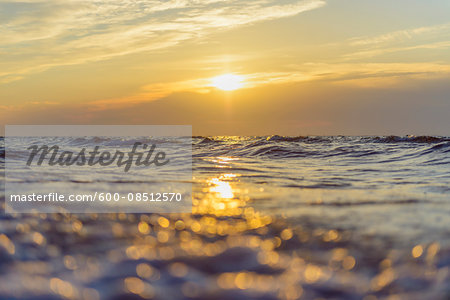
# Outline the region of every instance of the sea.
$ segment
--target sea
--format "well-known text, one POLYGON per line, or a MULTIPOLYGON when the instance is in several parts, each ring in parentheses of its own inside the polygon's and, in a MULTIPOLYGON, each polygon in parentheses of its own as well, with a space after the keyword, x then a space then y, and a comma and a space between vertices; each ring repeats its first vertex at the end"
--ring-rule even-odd
MULTIPOLYGON (((366 299, 450 299, 450 137, 432 136, 304 136, 290 137, 274 135, 270 136, 196 136, 192 138, 192 213, 100 213, 82 214, 60 213, 0 213, 0 299, 366 299)), ((110 176, 94 180, 91 173, 78 173, 75 182, 72 174, 61 174, 59 183, 75 190, 84 185, 105 188, 129 185, 134 176, 111 172, 110 176)), ((75 138, 67 143, 72 149, 101 144, 129 147, 134 140, 108 138, 103 139, 75 138)), ((5 149, 0 147, 0 168, 5 169, 5 149)), ((34 184, 24 170, 17 170, 29 183, 34 184)), ((4 209, 5 194, 3 190, 0 194, 4 209)), ((0 183, 3 187, 8 179, 3 176, 0 183)), ((25 156, 18 155, 12 159, 23 160, 25 156)), ((141 186, 151 183, 138 179, 141 186)))

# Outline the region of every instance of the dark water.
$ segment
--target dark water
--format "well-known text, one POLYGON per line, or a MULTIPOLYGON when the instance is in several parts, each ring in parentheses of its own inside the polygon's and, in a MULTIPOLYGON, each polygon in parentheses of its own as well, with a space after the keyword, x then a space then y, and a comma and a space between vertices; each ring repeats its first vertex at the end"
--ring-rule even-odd
MULTIPOLYGON (((180 299, 449 299, 450 292, 450 137, 290 137, 271 136, 267 137, 193 137, 193 214, 47 214, 0 215, 0 298, 17 299, 180 299)), ((75 148, 95 143, 128 147, 133 141, 106 139, 96 141, 81 138, 70 142, 69 146, 75 148)), ((78 174, 77 184, 95 183, 103 188, 111 184, 124 184, 113 174, 103 182, 93 181, 90 174, 78 174)), ((4 148, 0 148, 0 164, 4 167, 4 148)))

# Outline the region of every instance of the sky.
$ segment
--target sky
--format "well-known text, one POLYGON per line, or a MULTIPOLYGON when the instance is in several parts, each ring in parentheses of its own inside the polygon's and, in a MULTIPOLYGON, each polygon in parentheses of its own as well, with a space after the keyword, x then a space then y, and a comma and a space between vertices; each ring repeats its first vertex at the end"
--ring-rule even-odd
POLYGON ((350 0, 309 0, 297 1, 255 0, 239 1, 207 0, 147 1, 105 0, 20 0, 0 0, 0 125, 11 124, 178 124, 192 125, 194 135, 426 135, 450 136, 450 0, 384 0, 372 1, 350 0), (223 90, 216 78, 234 78, 233 90, 223 90))

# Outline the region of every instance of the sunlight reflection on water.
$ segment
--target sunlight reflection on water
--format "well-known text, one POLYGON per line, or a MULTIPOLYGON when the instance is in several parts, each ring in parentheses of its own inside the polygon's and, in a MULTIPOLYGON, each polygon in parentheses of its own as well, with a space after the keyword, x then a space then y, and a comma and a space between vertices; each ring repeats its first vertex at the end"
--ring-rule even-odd
MULTIPOLYGON (((44 299, 102 299, 135 297, 139 299, 203 299, 207 298, 240 299, 256 298, 267 299, 329 298, 356 299, 398 298, 405 299, 447 299, 450 276, 450 251, 447 232, 448 202, 435 202, 439 197, 429 197, 431 204, 419 196, 418 201, 391 200, 385 190, 391 169, 380 170, 385 182, 378 182, 379 177, 370 174, 360 178, 361 184, 376 183, 381 187, 367 191, 373 198, 364 198, 364 190, 346 186, 329 186, 330 181, 340 183, 360 177, 355 170, 338 168, 343 161, 277 157, 279 153, 273 144, 250 140, 258 154, 271 152, 276 158, 254 157, 239 145, 243 139, 226 138, 219 141, 233 149, 235 156, 226 156, 220 144, 219 149, 203 148, 194 165, 193 214, 36 214, 0 216, 0 298, 19 298, 39 296, 44 299), (323 186, 311 188, 320 179, 323 186), (301 187, 286 186, 288 182, 301 187), (212 156, 216 150, 220 155, 212 156)), ((446 184, 446 178, 439 179, 440 169, 434 168, 435 184, 446 184)), ((409 191, 417 196, 416 190, 407 188, 399 193, 409 191)), ((424 181, 434 177, 425 172, 424 181)))

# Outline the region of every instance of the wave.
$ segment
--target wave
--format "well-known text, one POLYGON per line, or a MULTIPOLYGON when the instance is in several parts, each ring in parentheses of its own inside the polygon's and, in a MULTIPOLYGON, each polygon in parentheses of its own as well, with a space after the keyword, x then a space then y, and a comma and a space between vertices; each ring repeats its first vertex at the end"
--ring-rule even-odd
POLYGON ((308 139, 308 137, 302 136, 293 137, 285 136, 273 135, 266 138, 267 141, 278 142, 293 142, 304 141, 308 139))
MULTIPOLYGON (((433 147, 425 149, 419 149, 413 152, 402 151, 401 149, 394 150, 360 149, 344 148, 340 147, 329 149, 307 149, 300 147, 286 147, 275 145, 242 145, 237 147, 231 148, 227 146, 221 147, 214 149, 208 149, 196 147, 193 148, 195 158, 223 156, 237 157, 278 159, 301 158, 313 158, 330 159, 334 158, 353 159, 365 159, 365 161, 361 160, 360 163, 372 162, 377 161, 381 163, 400 161, 420 158, 429 155, 442 155, 443 160, 446 153, 450 152, 450 144, 446 145, 440 145, 440 147, 433 147)), ((429 162, 439 163, 439 157, 430 157, 429 162)))
POLYGON ((390 200, 360 200, 356 202, 354 201, 345 201, 323 202, 313 202, 302 204, 304 203, 300 203, 297 205, 318 206, 333 206, 338 207, 349 206, 353 206, 376 205, 400 205, 409 204, 424 203, 428 203, 429 201, 417 199, 394 200, 392 199, 390 200))
POLYGON ((439 143, 446 142, 450 141, 450 138, 446 137, 426 136, 417 136, 409 135, 407 136, 388 136, 376 137, 372 137, 368 139, 370 141, 382 143, 403 143, 407 142, 414 143, 439 143))
MULTIPOLYGON (((259 137, 209 137, 197 136, 193 137, 193 158, 225 156, 255 158, 281 159, 302 158, 312 158, 327 159, 340 158, 362 164, 369 162, 384 163, 422 159, 414 163, 427 163, 436 165, 449 163, 448 156, 450 152, 450 138, 446 137, 426 136, 409 136, 359 137, 337 136, 298 136, 294 137, 274 135, 259 137)), ((64 138, 56 138, 51 141, 70 148, 89 147, 95 145, 102 145, 108 147, 129 147, 136 142, 147 143, 169 142, 167 138, 153 138, 149 137, 135 138, 89 137, 64 138)), ((8 152, 8 156, 12 158, 23 158, 26 153, 25 148, 21 151, 8 152)), ((5 159, 5 150, 0 145, 0 158, 5 159)), ((42 143, 38 139, 36 143, 42 143)))
POLYGON ((356 137, 348 136, 288 136, 273 135, 265 137, 260 137, 268 141, 273 142, 296 142, 319 143, 323 143, 341 141, 355 141, 359 140, 363 142, 388 143, 405 143, 409 142, 414 143, 437 143, 446 142, 450 141, 450 137, 432 136, 417 136, 413 135, 401 136, 397 136, 393 135, 389 136, 376 136, 362 137, 354 136, 356 137))
POLYGON ((284 187, 292 188, 309 189, 319 189, 338 188, 345 188, 350 187, 353 185, 349 183, 335 182, 323 182, 321 183, 309 185, 305 185, 291 184, 284 185, 284 187))
POLYGON ((219 140, 215 140, 211 138, 207 137, 195 136, 193 137, 193 141, 198 140, 197 144, 208 144, 221 143, 221 141, 219 140))

